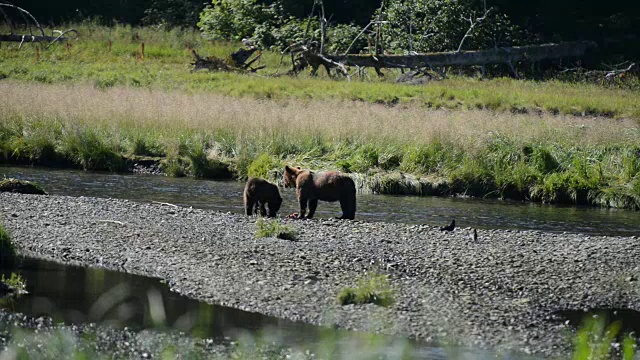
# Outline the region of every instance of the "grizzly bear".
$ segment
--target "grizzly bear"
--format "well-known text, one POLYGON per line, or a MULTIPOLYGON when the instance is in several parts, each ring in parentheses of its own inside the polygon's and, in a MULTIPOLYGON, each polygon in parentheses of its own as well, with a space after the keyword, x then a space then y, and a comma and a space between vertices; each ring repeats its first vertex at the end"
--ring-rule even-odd
POLYGON ((278 188, 276 185, 260 178, 249 178, 245 186, 243 197, 246 215, 250 216, 257 213, 258 207, 260 211, 261 216, 275 217, 280 208, 282 201, 278 188), (265 206, 265 205, 268 205, 268 214, 265 206))
POLYGON ((315 173, 309 170, 303 170, 299 167, 293 168, 286 165, 283 178, 285 187, 295 187, 300 209, 297 218, 299 219, 304 218, 308 206, 309 212, 305 217, 309 219, 314 216, 317 206, 319 200, 331 202, 340 201, 341 208, 343 213, 339 219, 347 219, 352 220, 355 218, 356 206, 356 189, 354 181, 348 176, 337 172, 325 172, 315 173))

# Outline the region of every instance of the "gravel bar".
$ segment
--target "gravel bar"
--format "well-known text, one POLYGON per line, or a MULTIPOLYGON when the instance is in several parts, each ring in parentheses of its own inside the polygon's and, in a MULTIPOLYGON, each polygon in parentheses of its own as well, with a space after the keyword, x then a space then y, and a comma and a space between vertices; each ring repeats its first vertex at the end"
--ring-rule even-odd
POLYGON ((435 226, 325 219, 289 221, 297 232, 297 241, 256 237, 256 219, 238 214, 112 199, 26 195, 2 193, 0 197, 0 219, 10 233, 21 254, 71 263, 97 266, 167 279, 173 290, 199 300, 294 320, 388 334, 403 335, 422 340, 467 346, 555 356, 571 351, 569 326, 551 315, 557 310, 611 307, 640 310, 640 240, 636 237, 612 237, 532 231, 478 230, 478 241, 473 241, 470 228, 457 228, 452 232, 441 232, 435 226), (388 274, 396 296, 396 303, 388 308, 371 305, 338 305, 336 299, 338 293, 368 271, 388 274))

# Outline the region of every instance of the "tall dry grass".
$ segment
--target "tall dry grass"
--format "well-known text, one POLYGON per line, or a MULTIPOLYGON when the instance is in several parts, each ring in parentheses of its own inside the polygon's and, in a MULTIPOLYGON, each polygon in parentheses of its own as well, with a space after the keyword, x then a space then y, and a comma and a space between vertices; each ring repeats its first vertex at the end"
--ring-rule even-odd
POLYGON ((136 129, 172 135, 183 132, 199 131, 208 132, 225 131, 233 133, 239 138, 267 138, 278 134, 293 138, 309 136, 319 136, 331 141, 375 142, 379 144, 422 145, 436 141, 454 144, 461 149, 472 151, 481 149, 498 136, 521 142, 561 143, 582 146, 638 143, 640 133, 636 121, 590 117, 556 116, 548 114, 517 114, 464 110, 438 110, 428 111, 417 105, 401 105, 393 107, 354 101, 327 100, 323 101, 310 101, 294 100, 278 101, 231 97, 215 94, 189 94, 177 92, 165 92, 131 88, 115 88, 100 90, 88 85, 51 85, 11 82, 0 82, 0 105, 2 122, 17 118, 27 122, 46 118, 66 126, 84 126, 113 129, 136 129))
MULTIPOLYGON (((166 157, 164 172, 177 176, 216 177, 233 174, 238 177, 255 176, 270 177, 273 169, 281 169, 284 162, 314 168, 333 169, 359 173, 400 171, 436 179, 440 194, 460 192, 473 195, 634 208, 640 207, 640 129, 634 120, 540 114, 520 114, 475 110, 427 110, 418 104, 402 104, 391 107, 359 101, 331 100, 265 100, 209 94, 116 87, 100 90, 88 85, 48 85, 2 81, 0 93, 7 94, 0 99, 0 159, 39 161, 43 159, 65 160, 86 169, 123 170, 127 165, 121 155, 145 155, 166 157)), ((422 189, 411 191, 397 185, 401 177, 387 178, 375 188, 384 193, 425 193, 422 189)))

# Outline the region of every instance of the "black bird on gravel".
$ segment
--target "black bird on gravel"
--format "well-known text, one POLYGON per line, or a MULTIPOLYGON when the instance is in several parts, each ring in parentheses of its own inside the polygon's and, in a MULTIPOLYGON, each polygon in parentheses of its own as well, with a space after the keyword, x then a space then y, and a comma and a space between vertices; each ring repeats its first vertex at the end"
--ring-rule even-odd
POLYGON ((455 228, 455 219, 453 219, 449 226, 440 227, 439 231, 453 231, 455 228))

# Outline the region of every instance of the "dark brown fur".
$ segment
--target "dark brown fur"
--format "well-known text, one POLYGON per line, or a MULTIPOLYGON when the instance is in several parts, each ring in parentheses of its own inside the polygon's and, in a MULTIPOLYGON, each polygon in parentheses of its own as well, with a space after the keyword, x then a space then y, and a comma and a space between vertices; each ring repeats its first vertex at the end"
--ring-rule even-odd
POLYGON ((260 178, 249 178, 245 186, 243 197, 246 215, 250 216, 256 214, 260 208, 260 215, 262 216, 275 217, 280 208, 282 201, 278 188, 276 185, 260 178), (264 206, 268 204, 268 213, 264 206))
POLYGON ((308 205, 309 211, 305 218, 311 218, 314 216, 317 206, 319 200, 331 202, 340 201, 341 208, 343 213, 340 219, 354 219, 356 210, 356 189, 354 181, 348 176, 337 172, 327 172, 315 173, 308 170, 303 170, 299 167, 293 168, 285 165, 284 178, 284 187, 296 187, 296 192, 299 203, 300 210, 298 214, 298 218, 304 218, 308 205))

